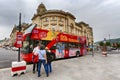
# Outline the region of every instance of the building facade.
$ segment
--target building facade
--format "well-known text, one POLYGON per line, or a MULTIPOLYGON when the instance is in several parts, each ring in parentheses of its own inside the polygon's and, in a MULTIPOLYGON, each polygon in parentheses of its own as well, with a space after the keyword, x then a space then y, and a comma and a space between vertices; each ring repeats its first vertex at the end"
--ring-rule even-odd
POLYGON ((84 22, 83 21, 79 22, 75 22, 75 18, 76 20, 75 16, 68 12, 67 12, 60 10, 47 10, 43 3, 42 3, 38 6, 37 11, 37 13, 33 15, 35 16, 32 17, 32 22, 33 24, 37 24, 38 25, 38 29, 39 28, 50 30, 53 30, 62 32, 74 35, 81 36, 86 36, 87 40, 87 45, 92 45, 94 41, 93 38, 93 32, 92 27, 89 26, 89 24, 87 24, 84 22))
MULTIPOLYGON (((11 46, 13 46, 16 40, 16 35, 18 31, 19 33, 18 26, 16 25, 14 25, 13 29, 10 35, 9 43, 7 43, 11 46)), ((21 32, 23 32, 24 34, 24 32, 29 26, 30 25, 26 23, 22 23, 21 25, 22 29, 21 27, 21 32)))
MULTIPOLYGON (((36 27, 40 28, 50 30, 58 31, 74 35, 81 36, 86 36, 87 40, 87 46, 92 45, 94 41, 93 38, 93 31, 92 27, 88 26, 90 25, 82 21, 80 22, 75 22, 75 18, 76 20, 75 16, 68 12, 67 12, 60 10, 47 10, 43 3, 41 3, 38 7, 36 11, 37 11, 32 18, 32 22, 33 24, 37 24, 38 26, 36 27)), ((17 25, 14 25, 14 27, 10 35, 9 45, 12 46, 13 46, 14 43, 16 39, 16 33, 18 32, 17 25)), ((26 23, 22 23, 22 28, 21 32, 25 33, 24 32, 29 26, 30 25, 26 23)))

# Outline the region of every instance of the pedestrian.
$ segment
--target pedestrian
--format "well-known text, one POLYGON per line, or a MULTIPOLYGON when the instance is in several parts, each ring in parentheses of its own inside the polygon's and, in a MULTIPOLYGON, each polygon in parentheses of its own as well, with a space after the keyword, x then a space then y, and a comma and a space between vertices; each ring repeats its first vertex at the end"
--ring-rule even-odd
POLYGON ((49 75, 47 64, 47 61, 46 50, 45 50, 43 45, 41 45, 41 47, 39 51, 38 52, 39 59, 38 66, 38 77, 42 76, 41 75, 41 65, 43 64, 46 74, 47 78, 49 75))
POLYGON ((35 73, 35 70, 37 64, 37 68, 36 71, 38 71, 38 53, 37 53, 39 49, 40 51, 40 43, 37 43, 37 45, 33 50, 33 58, 32 56, 33 60, 33 73, 35 73))
POLYGON ((52 71, 52 67, 51 63, 53 58, 52 53, 51 54, 50 49, 49 51, 47 47, 45 48, 46 50, 47 62, 48 72, 51 73, 52 71))
POLYGON ((92 48, 92 57, 94 57, 94 48, 92 48))
POLYGON ((106 46, 104 46, 102 51, 102 55, 106 56, 107 58, 107 51, 106 46))

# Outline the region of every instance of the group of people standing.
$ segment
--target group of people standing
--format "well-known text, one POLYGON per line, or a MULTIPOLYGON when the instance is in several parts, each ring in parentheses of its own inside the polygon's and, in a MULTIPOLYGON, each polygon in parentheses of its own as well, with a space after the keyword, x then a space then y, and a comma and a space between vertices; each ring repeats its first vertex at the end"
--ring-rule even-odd
POLYGON ((37 65, 37 70, 36 71, 38 71, 38 77, 42 76, 41 75, 41 65, 43 64, 46 74, 47 78, 48 77, 50 72, 52 72, 52 68, 51 63, 52 59, 51 58, 51 54, 49 50, 47 49, 49 48, 45 48, 44 45, 43 45, 39 43, 37 45, 33 50, 33 58, 37 57, 38 55, 38 61, 34 62, 33 63, 33 74, 34 72, 35 74, 35 69, 37 65))

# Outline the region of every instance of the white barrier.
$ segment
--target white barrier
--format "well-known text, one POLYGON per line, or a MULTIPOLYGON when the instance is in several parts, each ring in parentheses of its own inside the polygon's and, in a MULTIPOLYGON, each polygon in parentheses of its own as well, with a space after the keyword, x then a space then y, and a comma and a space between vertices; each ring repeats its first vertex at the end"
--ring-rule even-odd
POLYGON ((24 61, 19 61, 21 62, 15 61, 13 62, 12 63, 11 72, 11 76, 14 76, 15 74, 20 75, 21 73, 25 73, 26 71, 26 62, 24 61))
POLYGON ((107 56, 107 52, 105 51, 103 51, 102 54, 103 56, 107 56))

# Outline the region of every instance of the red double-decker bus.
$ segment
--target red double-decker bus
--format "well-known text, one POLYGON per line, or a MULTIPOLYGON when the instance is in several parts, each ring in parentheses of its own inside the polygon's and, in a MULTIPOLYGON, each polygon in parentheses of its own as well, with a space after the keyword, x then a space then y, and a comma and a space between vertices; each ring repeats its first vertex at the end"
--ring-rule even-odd
POLYGON ((26 61, 27 62, 32 62, 32 51, 31 46, 34 47, 38 44, 35 43, 39 42, 49 49, 53 55, 54 59, 54 60, 64 58, 68 58, 78 56, 82 56, 86 54, 86 37, 84 36, 77 36, 61 32, 60 32, 53 30, 46 30, 38 28, 36 24, 32 24, 25 32, 23 36, 23 46, 21 50, 21 55, 22 59, 26 61))

